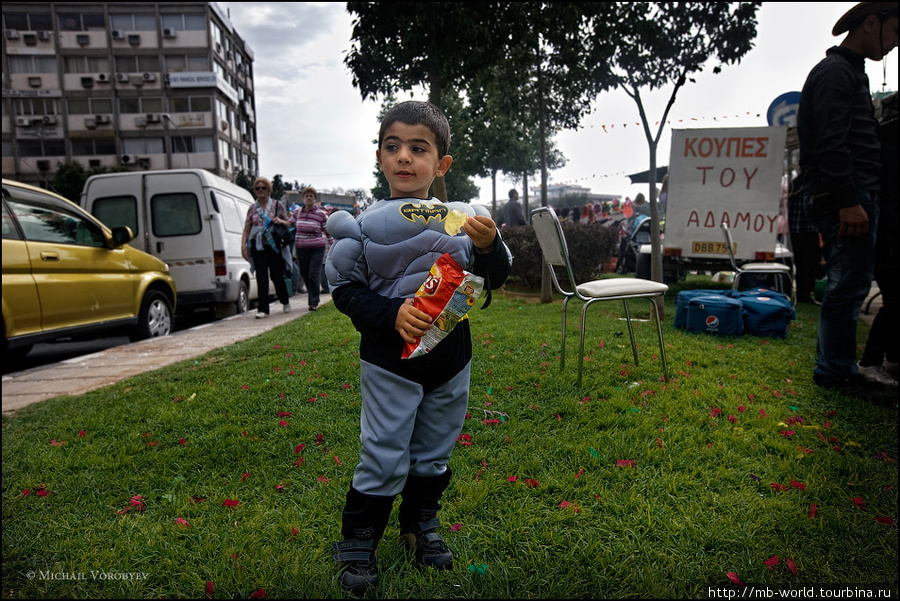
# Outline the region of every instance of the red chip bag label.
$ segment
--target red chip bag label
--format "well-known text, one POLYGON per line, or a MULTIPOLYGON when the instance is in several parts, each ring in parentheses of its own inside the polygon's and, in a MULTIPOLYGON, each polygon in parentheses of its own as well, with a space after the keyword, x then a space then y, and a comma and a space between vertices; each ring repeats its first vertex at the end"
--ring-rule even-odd
POLYGON ((460 320, 467 318, 467 313, 475 304, 483 289, 483 278, 463 270, 449 254, 445 253, 433 265, 425 281, 416 293, 414 300, 414 306, 428 314, 432 319, 432 327, 420 338, 416 339, 415 343, 406 343, 401 357, 407 359, 425 355, 450 333, 460 320))

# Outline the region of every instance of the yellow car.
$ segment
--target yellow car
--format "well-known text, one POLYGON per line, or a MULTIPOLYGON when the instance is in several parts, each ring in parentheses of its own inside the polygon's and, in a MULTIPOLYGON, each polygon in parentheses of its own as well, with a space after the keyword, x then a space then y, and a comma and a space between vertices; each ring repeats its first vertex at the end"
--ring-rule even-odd
POLYGON ((57 339, 125 335, 134 340, 168 335, 172 329, 176 297, 175 284, 164 261, 126 245, 134 236, 128 227, 108 228, 74 203, 43 189, 2 179, 2 291, 3 353, 22 356, 36 343, 57 339))

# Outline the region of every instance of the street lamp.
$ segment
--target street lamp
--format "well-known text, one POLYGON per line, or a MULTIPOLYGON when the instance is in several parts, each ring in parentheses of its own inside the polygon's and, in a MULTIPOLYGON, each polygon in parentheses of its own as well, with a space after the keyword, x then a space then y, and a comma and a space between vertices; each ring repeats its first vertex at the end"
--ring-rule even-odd
POLYGON ((174 126, 182 142, 187 162, 187 168, 190 169, 190 159, 188 149, 186 144, 185 139, 179 127, 168 113, 161 113, 163 118, 174 126))

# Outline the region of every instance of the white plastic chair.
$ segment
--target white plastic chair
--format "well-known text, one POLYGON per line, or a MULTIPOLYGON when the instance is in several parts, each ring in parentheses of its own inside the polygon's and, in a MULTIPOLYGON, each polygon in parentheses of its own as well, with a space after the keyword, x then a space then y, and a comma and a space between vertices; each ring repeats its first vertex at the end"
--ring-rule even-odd
POLYGON ((775 262, 754 262, 738 264, 734 254, 734 244, 728 224, 723 222, 720 227, 723 231, 732 267, 735 274, 733 281, 733 291, 738 291, 742 277, 747 276, 773 276, 774 288, 793 299, 793 283, 791 267, 783 263, 775 262))
POLYGON ((565 360, 566 315, 568 302, 574 298, 584 302, 581 318, 577 384, 581 387, 583 363, 587 308, 596 301, 623 301, 635 364, 639 364, 628 300, 636 298, 648 298, 656 319, 664 381, 668 381, 666 357, 662 329, 655 298, 664 296, 668 289, 667 285, 649 280, 634 278, 612 278, 592 281, 581 284, 576 282, 562 228, 554 210, 549 207, 540 207, 531 211, 532 223, 545 260, 549 266, 555 289, 564 296, 562 314, 562 333, 560 357, 560 371, 564 370, 565 360), (553 267, 565 268, 569 286, 562 286, 553 267))

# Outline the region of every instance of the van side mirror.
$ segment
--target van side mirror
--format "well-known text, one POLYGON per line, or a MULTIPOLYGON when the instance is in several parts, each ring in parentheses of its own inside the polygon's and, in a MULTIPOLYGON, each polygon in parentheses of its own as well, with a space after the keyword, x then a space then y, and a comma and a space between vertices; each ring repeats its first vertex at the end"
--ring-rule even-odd
POLYGON ((112 228, 112 234, 111 241, 114 248, 117 248, 126 244, 134 238, 134 236, 130 228, 126 226, 120 226, 112 228))

